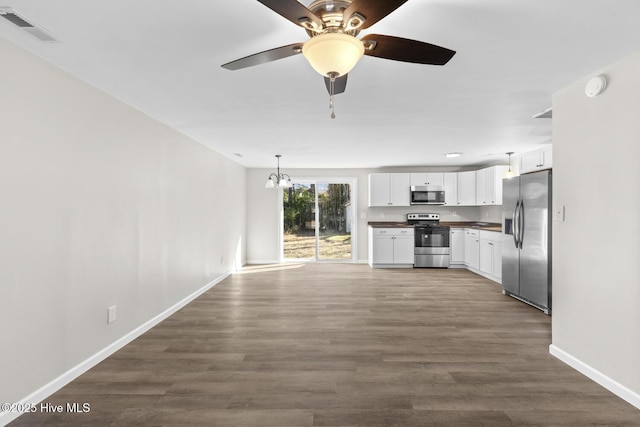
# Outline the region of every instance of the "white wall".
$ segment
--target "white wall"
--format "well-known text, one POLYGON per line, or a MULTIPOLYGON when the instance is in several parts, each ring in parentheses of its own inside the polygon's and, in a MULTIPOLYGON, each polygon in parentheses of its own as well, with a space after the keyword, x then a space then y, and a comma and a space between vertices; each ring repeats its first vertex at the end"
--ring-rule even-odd
POLYGON ((2 328, 2 349, 0 353, 0 402, 17 402, 63 374, 181 300, 231 271, 236 261, 244 261, 246 211, 246 170, 242 167, 0 38, 0 115, 1 125, 0 148, 0 324, 2 328), (107 307, 117 305, 117 322, 107 325, 107 307), (237 183, 232 189, 219 185, 230 180, 237 183))
MULTIPOLYGON (((356 179, 357 199, 357 210, 355 216, 357 227, 357 248, 356 261, 365 263, 368 257, 367 227, 368 221, 405 221, 407 212, 431 212, 440 213, 442 221, 480 221, 501 223, 501 206, 477 207, 460 207, 452 208, 441 206, 381 207, 368 208, 368 174, 382 171, 378 169, 300 169, 283 167, 281 171, 289 174, 292 178, 339 177, 356 179)), ((271 263, 280 261, 280 231, 281 191, 263 188, 269 174, 275 171, 275 167, 271 169, 249 169, 247 176, 248 220, 247 229, 248 238, 247 255, 247 263, 271 263)), ((428 170, 415 167, 411 168, 396 168, 387 170, 383 172, 404 172, 428 170)))
POLYGON ((553 96, 554 179, 553 209, 566 206, 566 222, 553 222, 553 338, 552 353, 604 384, 608 385, 640 408, 640 131, 640 52, 582 79, 553 96), (603 73, 608 79, 607 91, 594 98, 585 97, 584 89, 590 77, 603 73))

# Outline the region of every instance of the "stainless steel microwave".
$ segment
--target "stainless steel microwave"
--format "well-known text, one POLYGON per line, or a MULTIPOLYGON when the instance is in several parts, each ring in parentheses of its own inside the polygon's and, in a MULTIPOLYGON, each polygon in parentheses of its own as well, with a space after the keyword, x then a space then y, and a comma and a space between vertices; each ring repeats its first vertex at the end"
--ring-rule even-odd
POLYGON ((422 186, 411 186, 411 196, 410 201, 411 205, 418 205, 422 204, 431 205, 443 205, 445 202, 445 192, 442 190, 437 190, 432 187, 422 186))

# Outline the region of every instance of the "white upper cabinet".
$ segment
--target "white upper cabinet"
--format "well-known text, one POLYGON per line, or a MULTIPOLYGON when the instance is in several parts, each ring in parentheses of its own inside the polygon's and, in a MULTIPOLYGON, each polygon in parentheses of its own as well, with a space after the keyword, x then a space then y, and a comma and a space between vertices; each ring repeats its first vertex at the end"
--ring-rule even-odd
POLYGON ((390 206, 410 206, 410 176, 406 173, 390 173, 390 206))
POLYGON ((369 174, 369 207, 406 206, 410 206, 410 186, 430 186, 434 190, 445 192, 445 206, 477 206, 502 205, 502 179, 508 168, 507 166, 493 166, 476 171, 452 172, 417 173, 375 173, 369 174))
POLYGON ((411 173, 410 176, 411 186, 425 186, 444 187, 444 173, 440 172, 435 172, 433 173, 411 173))
POLYGON ((458 173, 454 172, 443 173, 444 183, 443 188, 445 192, 445 205, 453 206, 457 205, 458 199, 458 188, 457 190, 458 182, 458 173))
POLYGON ((493 166, 491 167, 476 171, 476 204, 480 206, 493 205, 502 205, 502 179, 508 168, 507 166, 493 166))
POLYGON ((552 168, 552 146, 549 145, 534 151, 522 154, 520 158, 520 174, 548 169, 552 168))
POLYGON ((369 207, 382 206, 410 206, 410 174, 406 173, 375 173, 369 175, 369 207))
POLYGON ((457 205, 464 206, 471 206, 476 205, 476 171, 457 172, 457 205))

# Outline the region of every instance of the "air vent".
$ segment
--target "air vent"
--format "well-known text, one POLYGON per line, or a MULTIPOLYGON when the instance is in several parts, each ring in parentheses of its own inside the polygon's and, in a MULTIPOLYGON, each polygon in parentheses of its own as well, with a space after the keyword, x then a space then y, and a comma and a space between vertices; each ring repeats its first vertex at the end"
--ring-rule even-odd
POLYGON ((543 111, 532 116, 532 118, 552 118, 552 107, 549 107, 549 108, 543 111))
POLYGON ((35 25, 28 21, 17 13, 12 9, 8 7, 0 7, 0 16, 29 34, 44 42, 60 42, 42 28, 35 25))

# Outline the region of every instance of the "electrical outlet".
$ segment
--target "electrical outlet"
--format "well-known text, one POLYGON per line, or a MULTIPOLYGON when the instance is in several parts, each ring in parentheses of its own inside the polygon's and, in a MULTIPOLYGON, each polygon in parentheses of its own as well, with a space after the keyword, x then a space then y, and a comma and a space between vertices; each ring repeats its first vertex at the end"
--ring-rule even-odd
POLYGON ((453 211, 452 214, 453 217, 457 217, 458 216, 456 211, 453 211))
POLYGON ((562 205, 561 206, 557 206, 554 210, 554 220, 560 222, 564 222, 565 220, 565 207, 566 206, 562 205))
POLYGON ((116 305, 113 305, 107 309, 107 323, 110 324, 116 321, 117 315, 116 309, 116 305))
POLYGON ((384 218, 385 216, 384 212, 381 212, 379 215, 380 218, 384 218))

